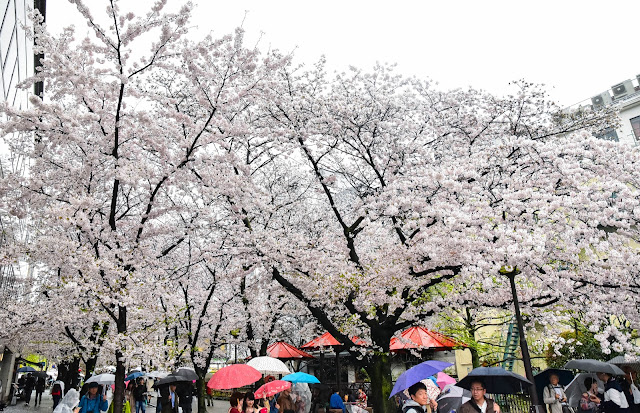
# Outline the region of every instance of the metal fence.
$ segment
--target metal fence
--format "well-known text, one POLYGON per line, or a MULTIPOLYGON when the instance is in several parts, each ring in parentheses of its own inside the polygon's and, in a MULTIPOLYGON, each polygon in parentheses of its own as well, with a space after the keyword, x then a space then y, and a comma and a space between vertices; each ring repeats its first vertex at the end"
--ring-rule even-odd
POLYGON ((492 395, 486 395, 493 399, 500 407, 501 412, 506 413, 530 413, 531 409, 531 402, 530 395, 526 394, 496 394, 492 395))

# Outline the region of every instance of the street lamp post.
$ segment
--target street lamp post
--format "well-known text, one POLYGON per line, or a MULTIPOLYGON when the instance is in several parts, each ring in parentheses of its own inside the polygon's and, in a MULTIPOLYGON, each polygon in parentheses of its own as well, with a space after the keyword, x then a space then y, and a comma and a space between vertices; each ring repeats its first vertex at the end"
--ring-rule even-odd
POLYGON ((521 271, 515 267, 511 269, 504 268, 500 270, 501 274, 506 276, 509 278, 512 294, 515 310, 515 315, 519 334, 522 357, 523 362, 527 379, 532 383, 530 387, 530 394, 533 411, 537 413, 541 413, 544 412, 543 406, 541 406, 538 397, 537 390, 532 372, 531 360, 527 342, 525 336, 523 322, 520 310, 516 287, 515 278, 521 271))

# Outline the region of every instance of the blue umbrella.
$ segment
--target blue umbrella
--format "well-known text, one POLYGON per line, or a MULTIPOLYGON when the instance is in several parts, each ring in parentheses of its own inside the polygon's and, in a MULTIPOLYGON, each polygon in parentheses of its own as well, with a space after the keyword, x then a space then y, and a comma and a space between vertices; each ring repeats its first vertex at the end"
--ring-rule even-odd
POLYGON ((20 373, 29 372, 35 372, 37 371, 33 368, 29 366, 23 366, 16 371, 20 373))
POLYGON ((125 381, 129 381, 145 375, 145 373, 143 372, 132 372, 127 376, 125 377, 125 381))
POLYGON ((514 394, 523 392, 528 390, 532 383, 524 377, 499 367, 480 367, 473 370, 464 378, 457 383, 457 386, 470 390, 471 384, 475 379, 481 379, 484 383, 487 393, 496 394, 514 394))
POLYGON ((281 379, 284 381, 288 381, 292 383, 321 383, 315 376, 305 373, 301 372, 295 372, 297 373, 288 374, 281 379))
POLYGON ((452 365, 452 363, 444 362, 442 361, 428 360, 413 367, 402 374, 397 380, 389 398, 393 397, 396 394, 408 388, 412 385, 433 375, 452 365))

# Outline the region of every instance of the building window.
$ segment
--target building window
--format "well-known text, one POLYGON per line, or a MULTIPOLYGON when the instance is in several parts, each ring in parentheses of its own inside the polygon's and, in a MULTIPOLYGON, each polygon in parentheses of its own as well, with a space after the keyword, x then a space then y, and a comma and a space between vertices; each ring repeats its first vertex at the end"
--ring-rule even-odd
POLYGON ((631 124, 636 140, 639 138, 640 138, 640 116, 630 119, 631 124))
POLYGON ((619 139, 616 130, 612 128, 605 128, 594 134, 596 138, 601 139, 615 141, 619 141, 619 139))

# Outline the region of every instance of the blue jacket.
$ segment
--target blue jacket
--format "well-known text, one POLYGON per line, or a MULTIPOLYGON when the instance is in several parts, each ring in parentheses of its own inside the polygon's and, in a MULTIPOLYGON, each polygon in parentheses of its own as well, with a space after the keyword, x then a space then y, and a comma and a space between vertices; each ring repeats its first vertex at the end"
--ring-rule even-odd
POLYGON ((105 411, 108 409, 108 402, 104 399, 102 395, 97 394, 95 398, 90 399, 86 393, 81 399, 78 406, 81 408, 80 413, 100 413, 100 410, 105 411))
POLYGON ((346 413, 346 409, 342 399, 338 393, 335 393, 331 395, 330 400, 330 408, 338 409, 342 409, 343 413, 346 413))

